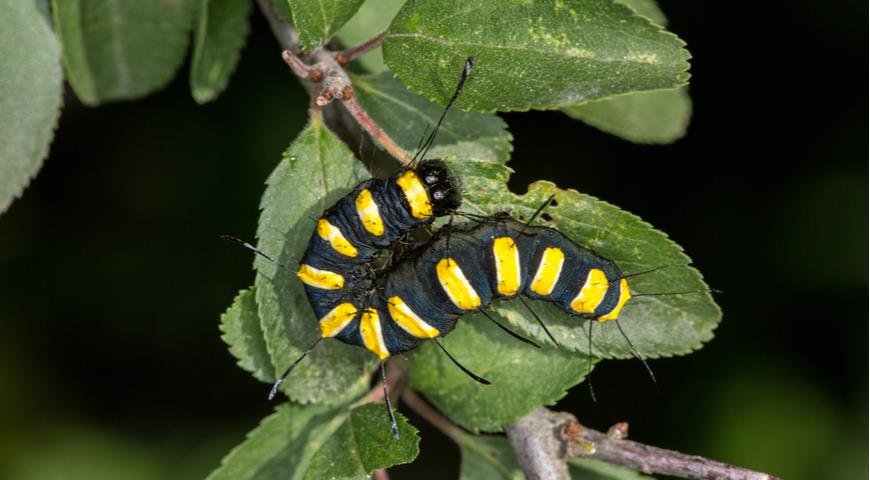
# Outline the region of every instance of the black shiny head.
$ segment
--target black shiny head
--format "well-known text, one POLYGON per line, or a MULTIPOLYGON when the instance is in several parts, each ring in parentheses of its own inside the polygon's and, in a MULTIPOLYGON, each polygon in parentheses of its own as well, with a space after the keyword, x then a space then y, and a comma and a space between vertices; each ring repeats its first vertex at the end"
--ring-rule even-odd
POLYGON ((461 196, 459 180, 450 170, 444 162, 440 160, 424 160, 418 164, 414 171, 427 190, 431 202, 433 206, 433 212, 435 216, 442 216, 458 208, 461 203, 461 196))

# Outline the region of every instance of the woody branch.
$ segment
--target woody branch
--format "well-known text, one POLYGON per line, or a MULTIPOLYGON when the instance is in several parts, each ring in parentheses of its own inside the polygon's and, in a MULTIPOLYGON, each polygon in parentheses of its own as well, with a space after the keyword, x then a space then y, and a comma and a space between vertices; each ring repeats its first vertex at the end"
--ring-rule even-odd
POLYGON ((590 458, 625 467, 648 474, 661 474, 690 479, 731 480, 779 480, 770 475, 700 457, 627 440, 628 423, 619 423, 612 426, 606 434, 581 425, 573 415, 563 412, 554 412, 544 408, 540 408, 508 427, 507 432, 521 465, 529 479, 544 480, 561 480, 570 479, 566 463, 573 458, 590 458))
POLYGON ((409 165, 413 158, 389 136, 368 114, 356 99, 351 81, 344 67, 349 62, 380 45, 386 35, 381 34, 356 47, 343 51, 336 52, 323 47, 316 50, 308 55, 304 55, 299 51, 296 32, 290 25, 280 20, 275 12, 274 0, 257 0, 261 10, 265 15, 276 38, 283 49, 282 57, 295 75, 301 79, 313 97, 313 108, 323 108, 334 100, 340 100, 346 110, 356 123, 361 127, 391 155, 403 165, 409 165))

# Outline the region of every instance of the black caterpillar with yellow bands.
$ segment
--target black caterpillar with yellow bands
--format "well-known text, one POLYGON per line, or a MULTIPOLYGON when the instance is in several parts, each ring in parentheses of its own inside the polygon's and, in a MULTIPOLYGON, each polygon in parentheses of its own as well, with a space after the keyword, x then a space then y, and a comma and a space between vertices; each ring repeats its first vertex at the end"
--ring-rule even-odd
POLYGON ((442 161, 428 160, 419 163, 416 167, 403 169, 388 179, 371 179, 364 181, 322 214, 301 260, 297 275, 304 284, 307 296, 319 321, 323 337, 336 336, 352 344, 346 328, 367 303, 365 298, 371 289, 374 273, 371 263, 385 249, 389 248, 415 228, 430 224, 438 217, 452 211, 460 205, 459 182, 442 161))
POLYGON ((413 349, 425 341, 451 333, 460 316, 481 311, 495 299, 507 299, 522 295, 555 303, 568 314, 600 321, 615 320, 630 297, 628 282, 614 262, 576 244, 553 228, 528 226, 501 214, 467 229, 443 229, 427 244, 411 252, 371 282, 361 281, 350 286, 348 294, 332 303, 314 306, 326 315, 320 317, 323 336, 335 337, 346 343, 363 346, 382 359, 413 349))

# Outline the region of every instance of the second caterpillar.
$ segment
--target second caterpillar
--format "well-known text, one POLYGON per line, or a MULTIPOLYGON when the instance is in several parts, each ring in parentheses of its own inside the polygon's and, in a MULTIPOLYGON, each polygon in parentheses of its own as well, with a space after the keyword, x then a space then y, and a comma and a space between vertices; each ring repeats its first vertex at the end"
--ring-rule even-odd
POLYGON ((382 359, 411 350, 425 341, 451 333, 460 316, 483 311, 494 299, 509 299, 521 295, 554 303, 569 315, 601 321, 616 320, 631 296, 627 279, 614 262, 578 245, 553 228, 528 226, 503 214, 469 228, 443 229, 427 244, 411 252, 387 272, 379 276, 373 289, 361 299, 366 304, 352 305, 350 301, 338 304, 335 308, 358 308, 361 313, 334 335, 347 343, 363 346, 382 359))

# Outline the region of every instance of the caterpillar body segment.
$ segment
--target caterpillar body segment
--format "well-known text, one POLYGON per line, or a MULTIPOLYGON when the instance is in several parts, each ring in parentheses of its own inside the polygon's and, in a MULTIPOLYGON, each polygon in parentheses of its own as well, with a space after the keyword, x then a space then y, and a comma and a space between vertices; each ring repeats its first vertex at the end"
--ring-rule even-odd
POLYGON ((349 194, 345 196, 324 212, 317 224, 301 263, 306 264, 310 261, 318 262, 322 268, 332 267, 337 269, 370 263, 383 249, 388 248, 414 228, 430 224, 438 217, 458 207, 461 201, 458 181, 441 160, 422 161, 416 168, 402 170, 388 179, 370 179, 362 182, 349 194), (408 184, 413 184, 414 188, 405 188, 408 184), (420 214, 422 208, 427 215, 420 214))
MULTIPOLYGON (((317 222, 315 230, 303 255, 297 275, 303 283, 308 299, 320 323, 323 337, 333 337, 348 343, 366 345, 360 337, 360 317, 366 310, 373 290, 374 274, 370 263, 385 249, 390 247, 416 227, 430 224, 438 217, 458 207, 461 201, 458 181, 441 160, 421 161, 415 168, 402 169, 390 178, 366 180, 324 212, 317 222), (354 306, 356 315, 349 321, 336 321, 336 308, 347 303, 354 306)), ((376 336, 370 334, 368 344, 377 347, 376 336)), ((375 316, 369 314, 366 324, 371 325, 375 316)), ((350 309, 344 309, 341 318, 345 318, 350 309)))
MULTIPOLYGON (((554 229, 545 227, 529 227, 510 218, 500 217, 468 229, 442 230, 427 244, 411 252, 376 280, 368 307, 378 312, 383 342, 374 353, 382 357, 384 349, 392 355, 411 350, 429 339, 451 333, 461 315, 472 314, 485 308, 495 299, 507 299, 520 295, 552 302, 571 315, 604 321, 616 319, 630 296, 627 282, 615 263, 579 246, 554 229), (547 283, 548 289, 533 288, 536 280, 547 283)), ((349 343, 369 348, 360 335, 349 335, 340 337, 349 343)))

